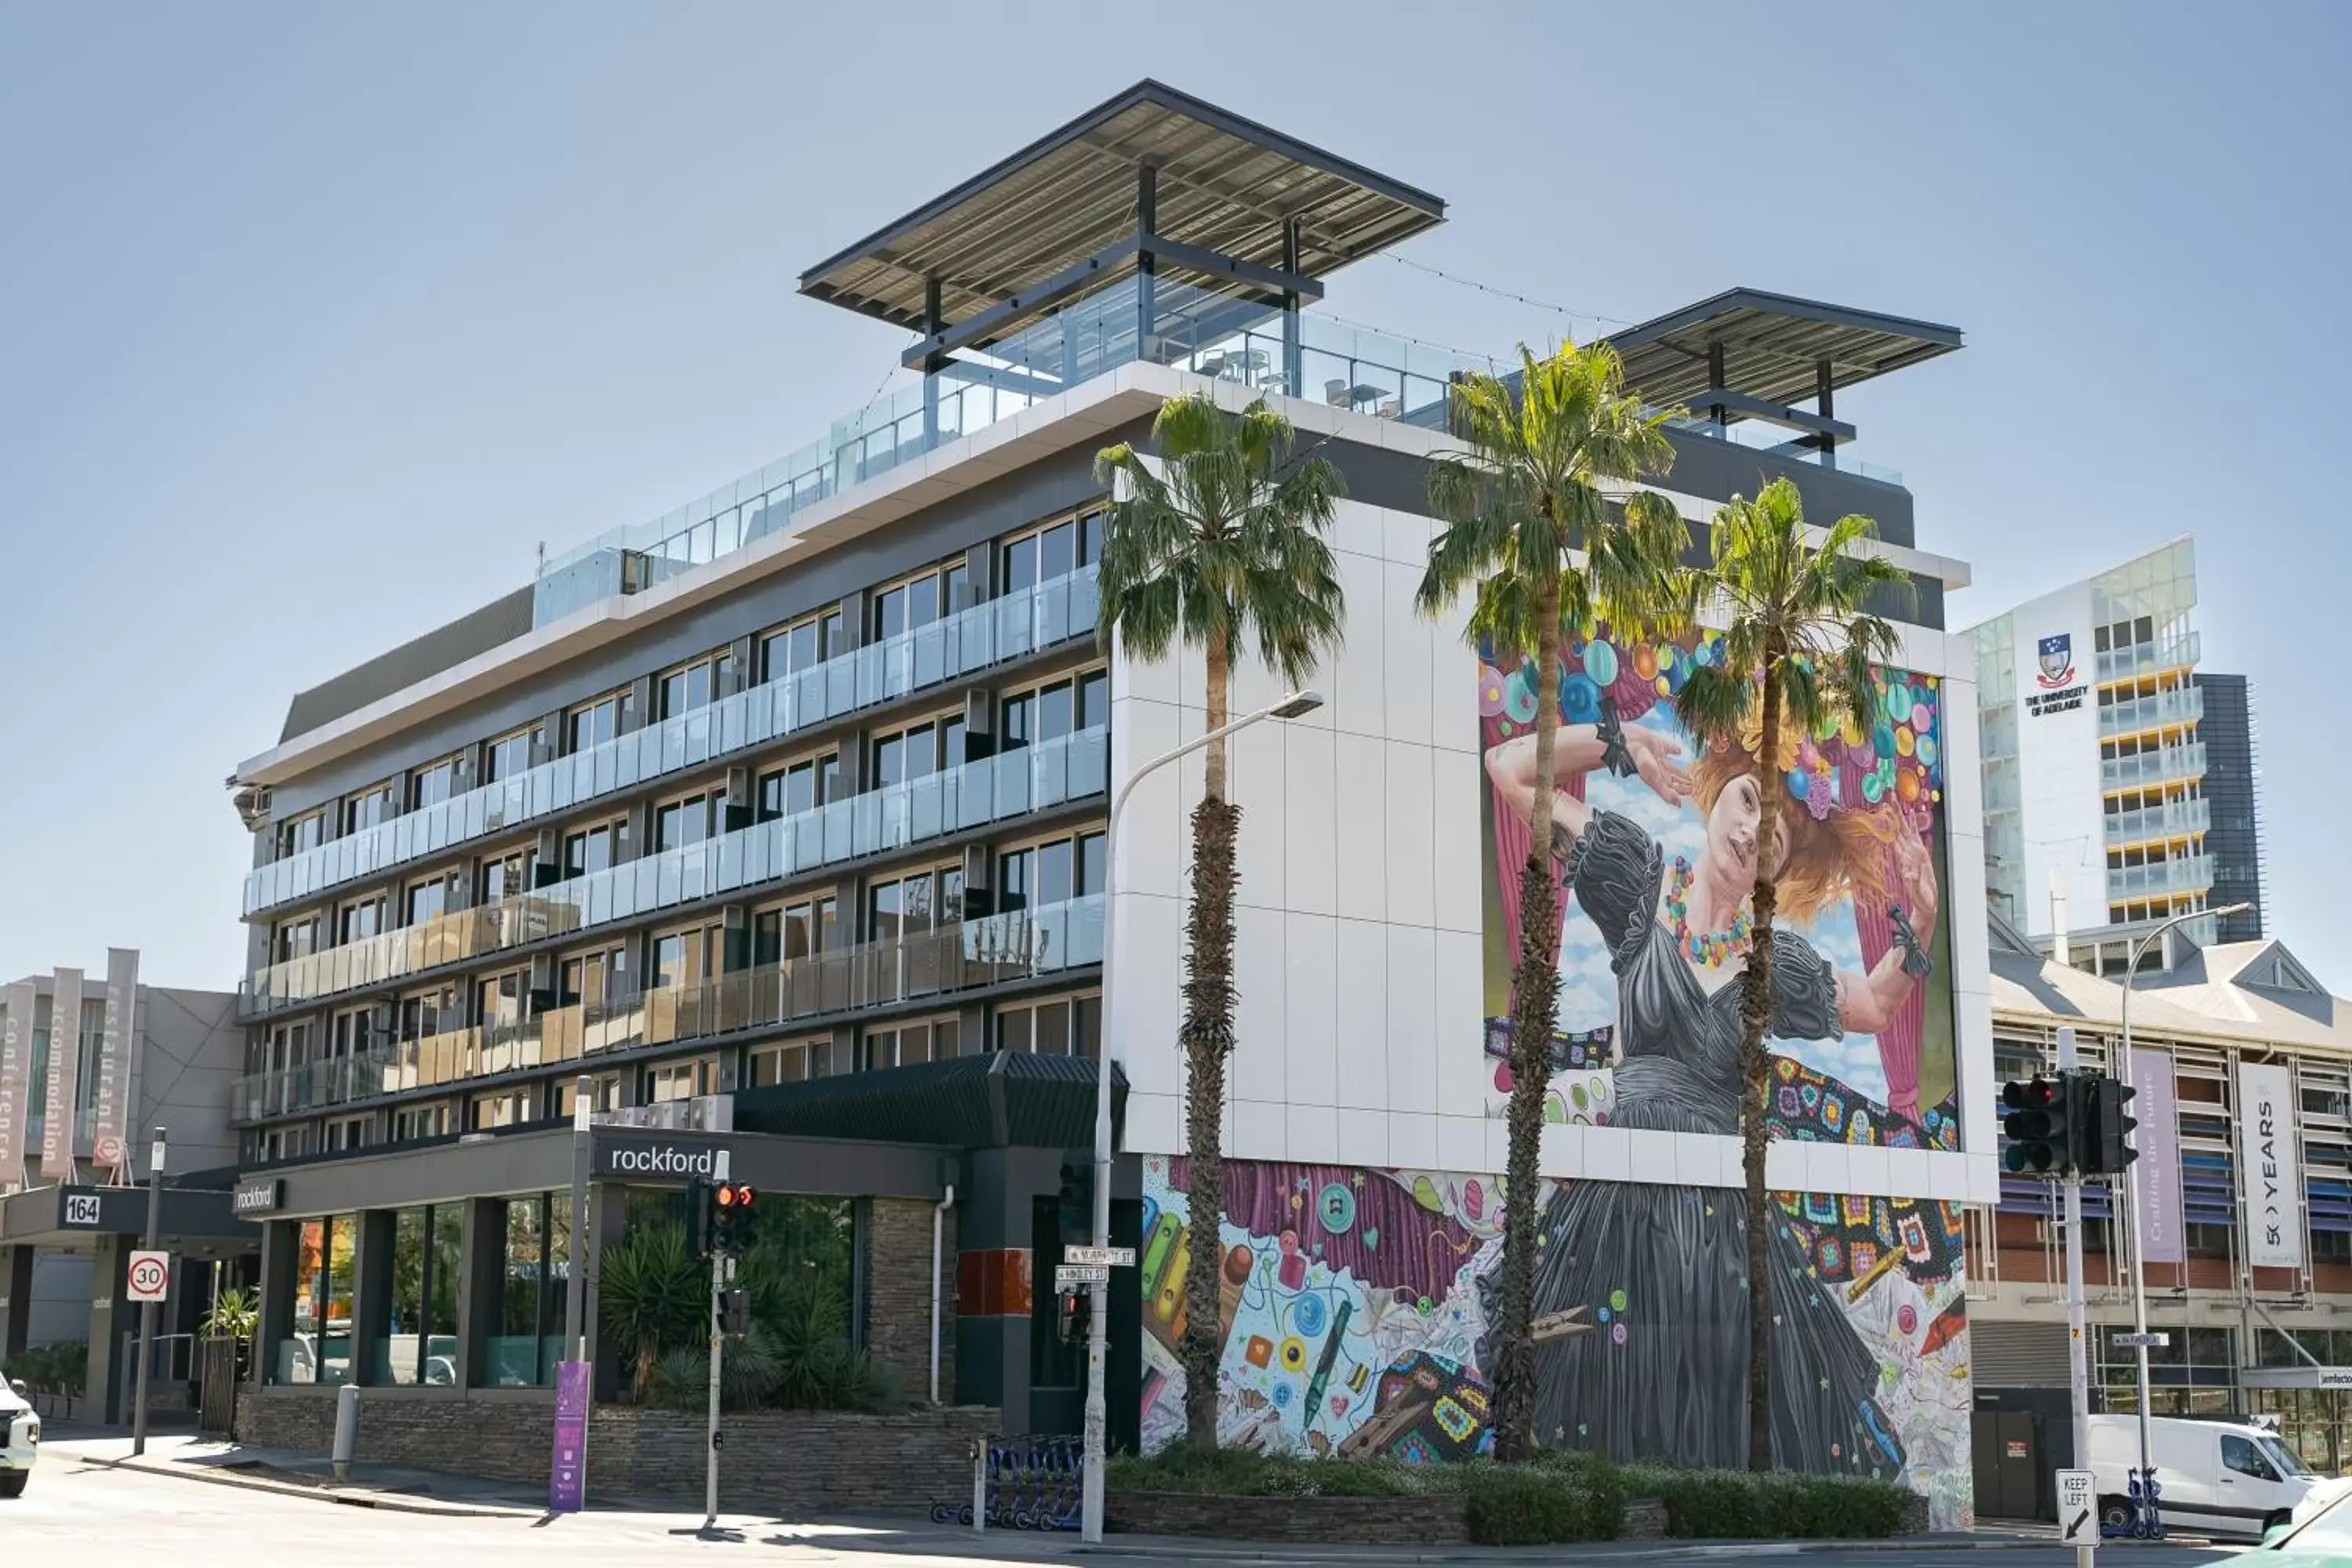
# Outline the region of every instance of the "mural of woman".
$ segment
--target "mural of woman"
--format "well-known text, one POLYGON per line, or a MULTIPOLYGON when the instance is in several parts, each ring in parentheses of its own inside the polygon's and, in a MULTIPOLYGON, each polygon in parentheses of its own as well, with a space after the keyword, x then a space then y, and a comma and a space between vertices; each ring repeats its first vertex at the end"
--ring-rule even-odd
MULTIPOLYGON (((1636 1130, 1735 1135, 1740 1112, 1738 978, 1745 971, 1761 812, 1777 809, 1780 910, 1797 925, 1842 902, 1875 911, 1884 943, 1862 972, 1838 970, 1786 925, 1773 929, 1773 1037, 1793 1041, 1879 1033, 1907 1014, 1909 1064, 1887 1056, 1892 1112, 1917 1120, 1916 1002, 1938 907, 1932 858, 1891 798, 1864 810, 1815 811, 1783 784, 1789 758, 1766 770, 1742 746, 1718 742, 1687 762, 1684 744, 1655 726, 1622 724, 1605 702, 1597 723, 1564 725, 1557 734, 1554 844, 1570 897, 1566 919, 1590 921, 1608 953, 1618 993, 1612 1126, 1636 1130), (1654 838, 1629 816, 1587 805, 1584 778, 1603 768, 1639 783, 1668 805, 1703 818, 1703 847, 1669 868, 1654 838)), ((1607 1328, 1538 1346, 1538 1433, 1544 1441, 1729 1468, 1745 1464, 1747 1367, 1745 1195, 1737 1190, 1579 1180, 1556 1188, 1540 1220, 1536 1312, 1586 1307, 1607 1328)), ((1896 1475, 1904 1466, 1904 1447, 1874 1399, 1880 1371, 1835 1299, 1811 1274, 1804 1241, 1776 1214, 1775 1447, 1783 1468, 1896 1475)), ((1532 801, 1534 735, 1522 732, 1486 750, 1497 824, 1524 821, 1532 801)))

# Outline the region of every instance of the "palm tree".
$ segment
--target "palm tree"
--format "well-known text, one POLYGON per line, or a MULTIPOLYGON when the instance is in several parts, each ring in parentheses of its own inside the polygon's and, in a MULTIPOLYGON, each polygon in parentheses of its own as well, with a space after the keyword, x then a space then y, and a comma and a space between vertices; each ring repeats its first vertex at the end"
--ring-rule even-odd
MULTIPOLYGON (((1895 629, 1868 607, 1913 592, 1907 576, 1883 556, 1861 549, 1877 534, 1872 519, 1843 516, 1815 544, 1808 536, 1800 490, 1785 477, 1767 484, 1753 501, 1738 496, 1716 513, 1711 531, 1711 565, 1701 574, 1705 591, 1726 620, 1722 660, 1696 668, 1676 698, 1677 711, 1696 739, 1738 741, 1753 710, 1761 739, 1757 752, 1766 802, 1778 800, 1777 770, 1784 725, 1804 733, 1872 710, 1872 666, 1889 660, 1898 646, 1895 629)), ((1769 1059, 1764 1039, 1771 1016, 1771 931, 1777 902, 1779 812, 1760 813, 1747 966, 1741 981, 1742 1142, 1749 1291, 1749 1468, 1773 1468, 1770 1378, 1772 1315, 1767 1201, 1765 1104, 1769 1059)))
MULTIPOLYGON (((1203 651, 1208 729, 1228 723, 1233 662, 1254 641, 1256 658, 1293 687, 1304 684, 1322 655, 1338 647, 1343 634, 1343 593, 1327 536, 1342 484, 1337 469, 1319 456, 1289 462, 1293 426, 1258 399, 1236 415, 1196 395, 1167 402, 1152 426, 1159 472, 1127 443, 1102 450, 1096 469, 1103 483, 1121 482, 1100 558, 1098 638, 1107 651, 1116 637, 1134 658, 1157 662, 1180 644, 1203 651)), ((1204 795, 1194 813, 1181 1045, 1187 1066, 1188 1201, 1197 1258, 1213 1260, 1223 1200, 1221 1135, 1225 1060, 1233 1047, 1235 854, 1240 812, 1228 799, 1225 743, 1207 748, 1204 795)), ((1188 1273, 1183 1348, 1190 1446, 1214 1448, 1221 1338, 1220 1269, 1209 1261, 1188 1273)))
POLYGON ((1513 970, 1505 1239, 1490 1378, 1498 1458, 1522 1459, 1534 1447, 1533 1282, 1539 1148, 1559 984, 1554 952, 1560 920, 1553 848, 1554 742, 1559 721, 1563 630, 1590 637, 1602 621, 1627 631, 1687 622, 1690 581, 1679 564, 1691 533, 1669 500, 1644 489, 1613 500, 1602 489, 1667 471, 1675 453, 1661 427, 1670 412, 1651 412, 1622 391, 1623 365, 1612 347, 1567 344, 1540 361, 1523 346, 1517 382, 1475 374, 1452 387, 1452 426, 1469 451, 1437 462, 1428 480, 1433 508, 1446 526, 1433 542, 1416 607, 1429 617, 1442 616, 1465 591, 1475 591, 1466 637, 1503 664, 1532 658, 1537 676, 1535 786, 1528 855, 1520 873, 1521 935, 1513 970))

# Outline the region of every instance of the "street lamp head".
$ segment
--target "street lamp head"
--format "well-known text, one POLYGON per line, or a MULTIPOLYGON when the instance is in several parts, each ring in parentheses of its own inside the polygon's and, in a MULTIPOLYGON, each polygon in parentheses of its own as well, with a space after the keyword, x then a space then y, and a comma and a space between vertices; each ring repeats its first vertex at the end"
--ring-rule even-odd
POLYGON ((1301 717, 1322 707, 1326 699, 1318 692, 1310 689, 1296 691, 1266 710, 1272 717, 1286 721, 1301 717))

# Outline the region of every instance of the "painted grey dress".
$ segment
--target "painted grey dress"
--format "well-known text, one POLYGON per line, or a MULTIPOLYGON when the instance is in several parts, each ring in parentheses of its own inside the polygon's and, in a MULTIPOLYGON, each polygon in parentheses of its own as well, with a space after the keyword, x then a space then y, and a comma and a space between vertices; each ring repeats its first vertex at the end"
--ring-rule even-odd
MULTIPOLYGON (((1543 1443, 1602 1450, 1622 1460, 1647 1457, 1730 1468, 1745 1467, 1748 1370, 1746 1198, 1738 1190, 1579 1181, 1561 1184, 1540 1216, 1534 1309, 1538 1316, 1582 1305, 1590 1330, 1538 1346, 1537 1433, 1543 1443)), ((1663 873, 1659 847, 1631 819, 1601 811, 1569 848, 1564 880, 1612 952, 1622 1058, 1614 1072, 1612 1126, 1733 1136, 1738 1130, 1739 984, 1706 992, 1657 915, 1663 873)), ((1895 1476, 1903 1467, 1903 1448, 1873 1398, 1879 1370, 1840 1308, 1839 1289, 1811 1277, 1806 1248, 1777 1205, 1770 1220, 1775 1293, 1774 1389, 1776 1458, 1782 1468, 1895 1476)), ((1833 970, 1799 934, 1773 930, 1774 1036, 1791 1040, 1840 1036, 1833 970)))

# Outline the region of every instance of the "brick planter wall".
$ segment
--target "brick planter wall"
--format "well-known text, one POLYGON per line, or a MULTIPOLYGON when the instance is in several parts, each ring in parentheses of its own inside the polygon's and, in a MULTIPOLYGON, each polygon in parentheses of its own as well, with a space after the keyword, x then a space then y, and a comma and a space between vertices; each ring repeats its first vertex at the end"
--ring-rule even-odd
MULTIPOLYGON (((971 1444, 997 1425, 993 1407, 919 1409, 893 1415, 774 1411, 730 1413, 722 1422, 721 1501, 730 1510, 798 1517, 830 1513, 926 1511, 935 1502, 970 1498, 971 1444)), ((476 1391, 465 1395, 436 1390, 362 1390, 356 1462, 446 1470, 522 1485, 544 1485, 550 1467, 553 1402, 548 1391, 476 1391)), ((593 1411, 588 1447, 588 1486, 591 1503, 698 1504, 704 1494, 705 1426, 701 1415, 607 1405, 593 1411)), ((237 1438, 249 1445, 323 1456, 332 1448, 335 1389, 247 1389, 237 1411, 237 1438)))
POLYGON ((1468 1543, 1465 1499, 1457 1494, 1402 1498, 1344 1497, 1234 1497, 1179 1493, 1116 1491, 1105 1497, 1105 1525, 1108 1531, 1157 1534, 1223 1537, 1251 1541, 1356 1545, 1458 1545, 1468 1543))

